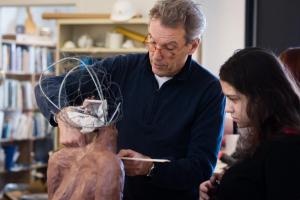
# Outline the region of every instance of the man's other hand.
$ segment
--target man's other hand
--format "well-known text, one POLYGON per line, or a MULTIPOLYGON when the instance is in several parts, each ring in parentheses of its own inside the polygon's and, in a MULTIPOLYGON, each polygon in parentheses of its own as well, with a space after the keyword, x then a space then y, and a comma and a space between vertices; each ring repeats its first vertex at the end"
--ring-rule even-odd
MULTIPOLYGON (((126 175, 128 176, 147 175, 149 172, 153 164, 153 162, 138 161, 132 160, 123 160, 126 175)), ((121 157, 140 158, 147 158, 149 159, 150 157, 144 155, 130 149, 123 149, 119 151, 118 156, 121 157)))

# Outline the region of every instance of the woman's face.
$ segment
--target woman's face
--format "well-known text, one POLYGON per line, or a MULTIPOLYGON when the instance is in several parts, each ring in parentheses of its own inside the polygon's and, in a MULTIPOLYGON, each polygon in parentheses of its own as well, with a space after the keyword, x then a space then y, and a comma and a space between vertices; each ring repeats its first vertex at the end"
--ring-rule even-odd
POLYGON ((249 127, 249 119, 246 112, 247 106, 248 101, 246 96, 240 93, 231 85, 227 82, 221 80, 220 82, 221 84, 222 90, 224 94, 226 97, 226 112, 231 114, 232 119, 236 122, 239 128, 242 128, 249 127))

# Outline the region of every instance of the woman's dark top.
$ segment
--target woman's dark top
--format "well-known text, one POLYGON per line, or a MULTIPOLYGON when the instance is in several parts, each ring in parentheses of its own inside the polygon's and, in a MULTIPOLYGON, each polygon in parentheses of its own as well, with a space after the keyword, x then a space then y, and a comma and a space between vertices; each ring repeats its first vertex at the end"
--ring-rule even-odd
POLYGON ((238 163, 231 167, 224 175, 217 191, 217 200, 275 200, 300 200, 300 134, 288 129, 281 136, 277 136, 264 142, 258 146, 256 151, 253 156, 238 163))

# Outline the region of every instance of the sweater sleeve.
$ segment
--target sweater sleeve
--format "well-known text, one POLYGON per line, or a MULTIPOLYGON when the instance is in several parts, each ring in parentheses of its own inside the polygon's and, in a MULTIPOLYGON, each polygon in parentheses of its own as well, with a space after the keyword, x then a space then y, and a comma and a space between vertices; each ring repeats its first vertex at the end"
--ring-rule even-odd
POLYGON ((58 103, 58 95, 59 87, 62 81, 64 76, 59 76, 55 77, 52 77, 48 78, 41 83, 42 84, 37 84, 35 87, 35 98, 40 111, 45 116, 52 126, 57 126, 57 124, 54 119, 53 117, 55 113, 59 112, 58 103))
POLYGON ((152 180, 154 184, 167 188, 179 190, 185 190, 199 185, 203 181, 209 179, 216 164, 217 156, 220 146, 222 136, 224 115, 225 99, 223 95, 218 81, 216 80, 208 87, 206 92, 202 99, 203 100, 199 106, 190 130, 190 138, 187 155, 186 157, 178 160, 172 160, 172 162, 165 164, 157 164, 153 172, 152 180))

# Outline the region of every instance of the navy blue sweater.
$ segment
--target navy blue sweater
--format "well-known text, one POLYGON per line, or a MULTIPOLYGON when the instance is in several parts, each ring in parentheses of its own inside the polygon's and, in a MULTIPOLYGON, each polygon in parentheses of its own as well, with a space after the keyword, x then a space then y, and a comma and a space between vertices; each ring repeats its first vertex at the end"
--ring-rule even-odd
MULTIPOLYGON (((95 68, 100 66, 105 68, 111 76, 111 80, 119 84, 123 98, 122 108, 123 117, 117 124, 118 132, 118 149, 130 149, 154 158, 165 158, 170 159, 171 163, 156 164, 151 177, 144 176, 126 177, 124 195, 125 200, 171 199, 198 200, 198 187, 201 182, 209 178, 215 165, 222 135, 225 100, 218 79, 208 72, 189 57, 183 69, 170 80, 164 83, 160 89, 152 71, 148 54, 131 54, 109 58, 95 64, 95 68)), ((41 95, 38 87, 36 87, 36 94, 37 102, 42 112, 51 121, 50 106, 41 95)), ((57 77, 54 81, 57 88, 57 82, 61 81, 62 77, 57 77)), ((51 87, 48 87, 51 94, 51 87)))

